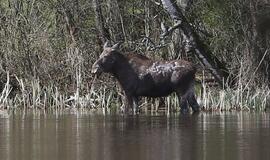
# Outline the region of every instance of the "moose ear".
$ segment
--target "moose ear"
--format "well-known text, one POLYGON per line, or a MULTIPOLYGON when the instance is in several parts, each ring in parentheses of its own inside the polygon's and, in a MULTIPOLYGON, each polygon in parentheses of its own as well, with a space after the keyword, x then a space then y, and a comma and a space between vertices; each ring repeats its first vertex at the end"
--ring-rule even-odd
POLYGON ((120 42, 116 44, 111 47, 113 51, 114 50, 118 50, 121 44, 121 42, 120 42))
POLYGON ((106 41, 103 47, 103 49, 110 47, 109 46, 109 41, 106 41))

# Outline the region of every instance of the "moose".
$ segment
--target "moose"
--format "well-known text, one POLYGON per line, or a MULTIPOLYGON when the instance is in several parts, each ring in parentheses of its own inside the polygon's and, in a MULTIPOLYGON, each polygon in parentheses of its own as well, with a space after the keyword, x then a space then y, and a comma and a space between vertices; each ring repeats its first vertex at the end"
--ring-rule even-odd
POLYGON ((143 55, 135 53, 122 54, 119 50, 120 43, 116 44, 109 48, 107 41, 104 45, 103 50, 98 60, 93 64, 92 68, 91 73, 97 76, 99 76, 102 72, 112 74, 118 81, 121 87, 124 92, 124 106, 123 112, 127 112, 129 108, 133 109, 133 113, 137 113, 138 109, 138 101, 140 97, 163 97, 167 96, 175 91, 178 98, 182 113, 188 113, 188 103, 194 112, 198 112, 200 109, 199 105, 196 100, 194 92, 194 86, 196 69, 195 65, 187 61, 182 60, 160 61, 151 60, 151 59, 143 55))

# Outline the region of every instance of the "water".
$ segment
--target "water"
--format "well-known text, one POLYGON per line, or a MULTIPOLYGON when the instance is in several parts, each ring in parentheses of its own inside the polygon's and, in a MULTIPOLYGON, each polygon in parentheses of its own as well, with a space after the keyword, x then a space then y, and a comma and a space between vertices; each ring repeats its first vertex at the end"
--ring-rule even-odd
POLYGON ((270 160, 270 115, 266 113, 249 113, 239 112, 237 113, 201 113, 198 115, 191 115, 185 116, 177 115, 169 117, 162 115, 119 116, 115 115, 107 115, 107 116, 88 114, 27 114, 29 115, 16 114, 12 115, 8 118, 0 118, 0 160, 85 160, 142 160, 146 159, 161 160, 187 160, 191 159, 208 160, 252 160, 256 159, 263 160, 270 160))

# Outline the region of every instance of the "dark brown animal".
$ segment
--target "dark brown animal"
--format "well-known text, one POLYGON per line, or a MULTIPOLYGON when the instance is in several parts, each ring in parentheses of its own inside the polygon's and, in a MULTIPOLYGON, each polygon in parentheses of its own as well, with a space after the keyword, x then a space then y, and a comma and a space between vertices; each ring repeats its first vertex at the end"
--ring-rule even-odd
POLYGON ((142 96, 149 97, 162 97, 167 96, 175 91, 178 97, 182 112, 184 113, 188 112, 188 103, 192 108, 194 112, 199 111, 199 106, 196 100, 194 93, 194 83, 196 70, 195 66, 191 63, 186 61, 181 60, 165 61, 154 61, 142 55, 133 53, 127 54, 122 54, 118 51, 119 43, 109 48, 106 43, 104 46, 104 50, 97 61, 93 64, 91 73, 99 75, 103 72, 109 73, 113 75, 119 82, 125 94, 125 113, 128 109, 128 107, 133 107, 133 111, 136 112, 138 105, 138 98, 142 96))

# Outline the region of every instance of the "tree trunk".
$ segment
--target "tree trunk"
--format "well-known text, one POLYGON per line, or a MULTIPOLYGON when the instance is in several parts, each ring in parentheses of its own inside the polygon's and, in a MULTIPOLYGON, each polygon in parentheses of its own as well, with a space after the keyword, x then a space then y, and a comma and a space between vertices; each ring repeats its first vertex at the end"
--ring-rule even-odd
POLYGON ((193 3, 193 0, 175 0, 177 1, 177 5, 181 7, 182 11, 184 12, 188 11, 193 3))
MULTIPOLYGON (((251 82, 253 81, 254 83, 263 82, 268 82, 268 84, 270 79, 269 74, 269 68, 268 70, 269 64, 269 57, 265 55, 268 53, 267 48, 264 44, 263 41, 264 41, 262 35, 261 37, 258 31, 260 28, 258 21, 259 12, 259 8, 258 2, 261 0, 250 0, 249 3, 249 7, 250 17, 249 21, 250 25, 250 29, 249 48, 249 52, 250 52, 248 56, 252 66, 251 74, 255 75, 257 76, 253 76, 248 80, 251 82)), ((268 25, 264 24, 264 28, 268 25)))
MULTIPOLYGON (((194 32, 191 26, 186 19, 181 10, 176 4, 177 3, 172 0, 161 0, 164 8, 169 14, 176 24, 180 24, 178 26, 178 28, 183 31, 181 32, 188 42, 196 56, 200 61, 201 63, 207 67, 218 83, 222 86, 224 85, 224 82, 227 82, 229 77, 229 73, 227 68, 226 68, 224 64, 215 57, 204 43, 200 40, 198 35, 194 32)), ((230 83, 229 81, 229 85, 233 85, 230 83)))
POLYGON ((122 15, 121 13, 120 6, 118 6, 122 3, 119 4, 118 0, 107 0, 108 12, 109 12, 108 15, 110 24, 109 29, 111 33, 111 40, 116 43, 117 42, 121 41, 125 41, 127 39, 122 15))
MULTIPOLYGON (((99 44, 101 47, 102 45, 103 44, 108 40, 110 40, 110 37, 108 31, 105 27, 105 24, 104 19, 102 14, 101 5, 101 0, 92 0, 93 7, 95 15, 95 19, 96 27, 98 31, 98 39, 97 41, 101 41, 101 44, 101 45, 99 44)), ((100 43, 100 42, 97 42, 99 43, 100 43)))

